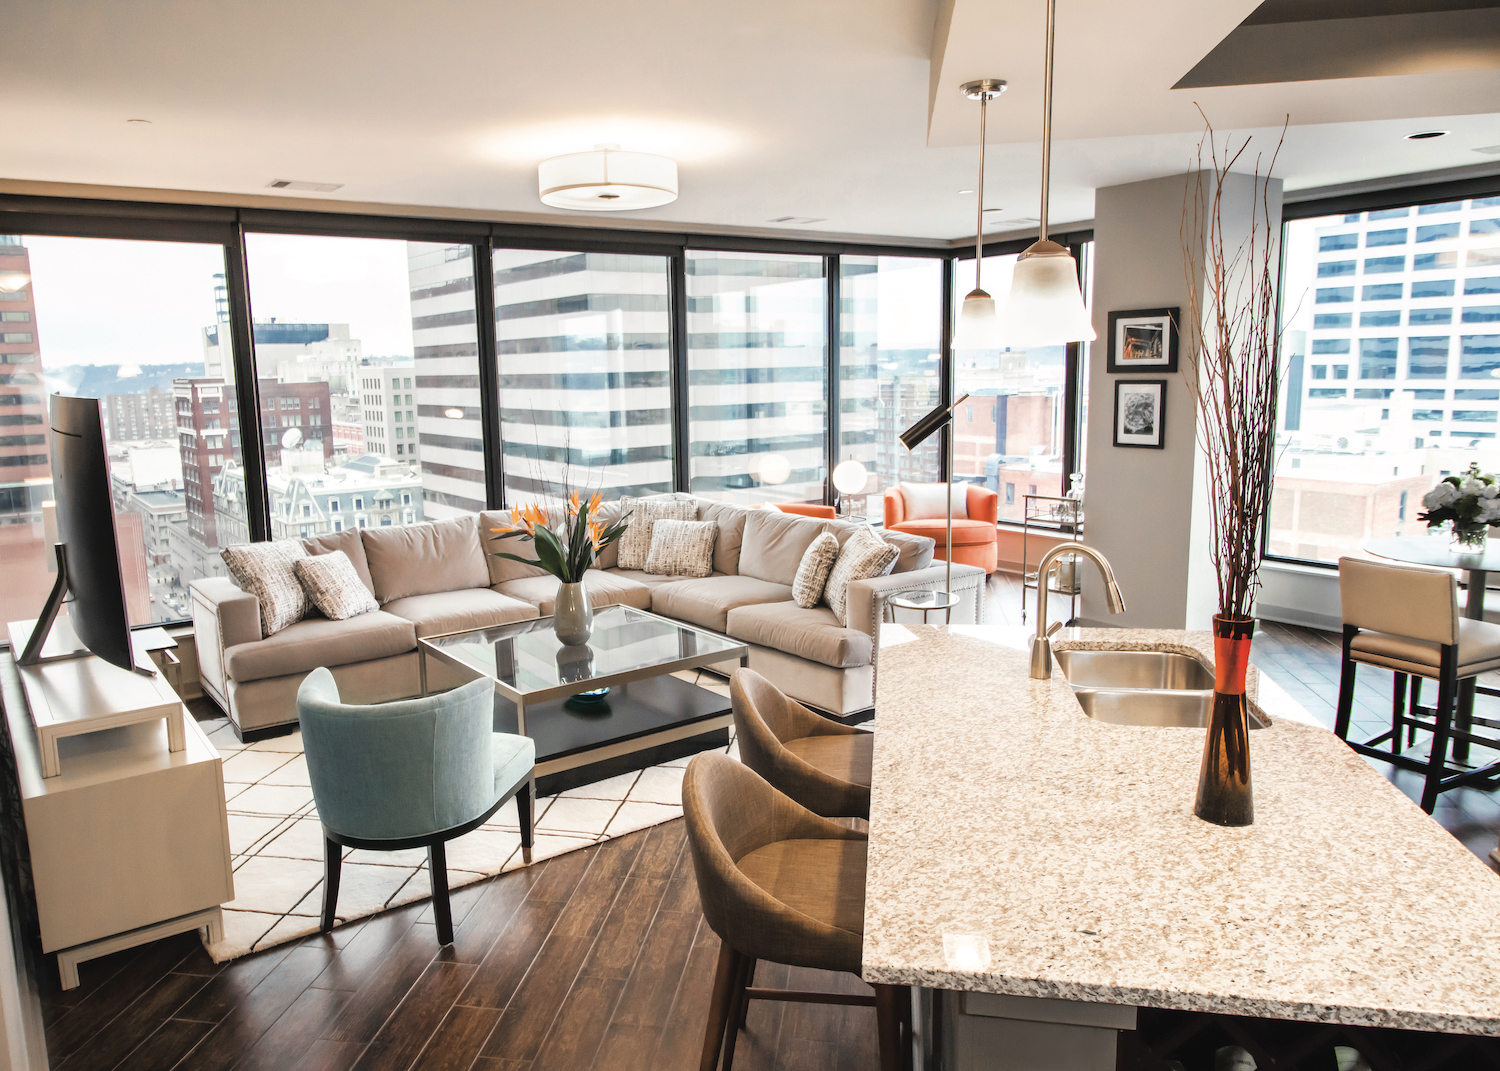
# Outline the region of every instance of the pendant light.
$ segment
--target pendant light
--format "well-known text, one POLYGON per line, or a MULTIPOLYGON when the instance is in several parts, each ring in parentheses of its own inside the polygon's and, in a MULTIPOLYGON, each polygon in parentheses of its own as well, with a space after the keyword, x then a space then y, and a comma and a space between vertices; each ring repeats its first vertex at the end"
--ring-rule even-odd
POLYGON ((953 342, 954 349, 994 349, 1000 346, 995 300, 981 287, 984 186, 984 168, 986 148, 985 124, 987 103, 1001 95, 1008 86, 1004 79, 983 79, 964 84, 961 88, 966 96, 980 102, 980 148, 979 179, 976 187, 977 201, 975 287, 963 300, 953 342))
POLYGON ((1020 254, 1014 270, 1008 303, 999 318, 999 331, 1008 346, 1039 347, 1094 340, 1097 336, 1081 296, 1076 262, 1065 247, 1048 239, 1048 215, 1056 0, 1047 0, 1041 188, 1039 240, 1020 254))

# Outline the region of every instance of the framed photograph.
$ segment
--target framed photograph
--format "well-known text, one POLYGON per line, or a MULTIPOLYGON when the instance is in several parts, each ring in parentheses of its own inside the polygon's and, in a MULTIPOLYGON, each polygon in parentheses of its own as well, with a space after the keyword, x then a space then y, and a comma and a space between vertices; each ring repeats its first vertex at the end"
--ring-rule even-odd
POLYGON ((1174 373, 1178 371, 1178 341, 1177 322, 1179 311, 1175 308, 1113 312, 1109 313, 1107 373, 1148 372, 1174 373))
POLYGON ((1160 449, 1164 447, 1164 428, 1166 380, 1121 380, 1115 382, 1115 397, 1113 445, 1117 447, 1139 447, 1160 449))

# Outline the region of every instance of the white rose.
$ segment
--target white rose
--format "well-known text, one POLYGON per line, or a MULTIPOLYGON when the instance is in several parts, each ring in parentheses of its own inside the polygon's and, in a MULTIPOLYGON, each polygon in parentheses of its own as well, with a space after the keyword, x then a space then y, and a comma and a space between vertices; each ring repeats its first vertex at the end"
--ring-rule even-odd
POLYGON ((1494 499, 1500 495, 1500 485, 1492 483, 1483 488, 1480 493, 1480 497, 1487 500, 1494 499))
POLYGON ((1479 495, 1487 486, 1479 478, 1472 476, 1465 476, 1462 480, 1459 489, 1460 493, 1464 495, 1479 495))
POLYGON ((1425 494, 1422 501, 1425 508, 1431 510, 1439 509, 1449 505, 1458 497, 1458 490, 1451 484, 1444 481, 1425 494))
POLYGON ((1493 499, 1485 499, 1482 503, 1476 519, 1483 523, 1489 523, 1500 520, 1500 503, 1493 499))

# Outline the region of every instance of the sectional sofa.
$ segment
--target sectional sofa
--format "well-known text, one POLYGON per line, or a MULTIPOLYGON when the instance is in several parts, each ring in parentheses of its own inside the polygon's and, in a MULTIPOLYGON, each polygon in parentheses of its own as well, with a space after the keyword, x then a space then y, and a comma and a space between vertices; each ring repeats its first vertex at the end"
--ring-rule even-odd
MULTIPOLYGON (((303 678, 316 667, 330 667, 347 702, 379 702, 412 696, 419 692, 417 638, 551 615, 558 582, 539 568, 497 557, 491 529, 505 522, 507 514, 488 513, 432 523, 355 530, 303 540, 309 554, 345 551, 381 609, 339 622, 314 615, 262 639, 257 599, 222 577, 192 583, 192 608, 202 688, 227 711, 239 734, 261 734, 295 722, 295 694, 303 678)), ((805 549, 822 532, 831 531, 843 542, 856 525, 679 495, 695 502, 698 518, 718 525, 711 577, 662 576, 618 568, 614 546, 606 549, 584 582, 595 607, 624 604, 740 640, 750 645, 750 665, 790 695, 813 707, 843 717, 874 705, 878 629, 889 597, 900 593, 943 588, 944 567, 933 563, 933 540, 891 532, 880 533, 901 551, 892 574, 850 584, 847 628, 825 604, 804 610, 793 601, 791 585, 805 549)), ((962 610, 977 623, 983 618, 984 570, 955 564, 952 583, 966 598, 962 610)), ((620 502, 605 504, 600 517, 619 516, 620 502)), ((503 549, 520 552, 530 543, 507 539, 503 549)), ((433 688, 462 684, 439 677, 428 680, 433 688)))

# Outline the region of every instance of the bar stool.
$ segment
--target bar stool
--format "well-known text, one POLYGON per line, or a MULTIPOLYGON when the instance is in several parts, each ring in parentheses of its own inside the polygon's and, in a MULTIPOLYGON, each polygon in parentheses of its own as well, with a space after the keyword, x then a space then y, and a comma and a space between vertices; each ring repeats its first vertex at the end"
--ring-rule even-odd
MULTIPOLYGON (((1345 558, 1339 560, 1343 629, 1343 656, 1335 733, 1356 751, 1425 775, 1421 807, 1431 814, 1440 793, 1500 775, 1500 762, 1468 770, 1450 771, 1447 762, 1449 740, 1457 739, 1493 748, 1500 747, 1500 741, 1452 727, 1459 681, 1500 667, 1500 626, 1459 617, 1454 576, 1441 570, 1345 558), (1391 729, 1361 743, 1348 740, 1358 664, 1391 669, 1395 673, 1391 729), (1414 702, 1409 714, 1404 707, 1408 678, 1437 680, 1439 697, 1428 721, 1414 702), (1426 761, 1402 753, 1402 732, 1410 734, 1417 728, 1434 734, 1426 761)), ((1500 724, 1475 719, 1475 723, 1498 729, 1500 724)))
POLYGON ((790 698, 754 670, 743 668, 733 671, 730 684, 733 714, 742 762, 794 801, 824 817, 869 817, 874 734, 820 716, 790 698))
POLYGON ((737 1037, 750 998, 876 1007, 881 1071, 903 1071, 911 1061, 910 987, 876 984, 874 997, 757 988, 752 985, 757 960, 859 974, 861 969, 867 846, 867 836, 812 813, 770 785, 755 772, 721 754, 698 754, 687 767, 682 788, 684 814, 704 918, 721 943, 699 1071, 714 1071, 723 1050, 723 1071, 731 1071, 737 1037))

